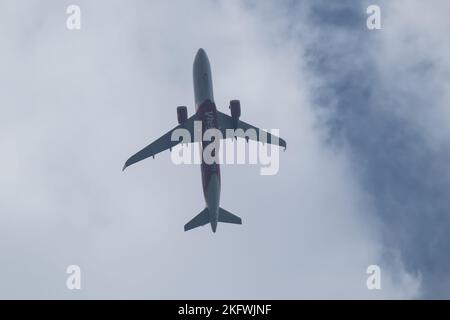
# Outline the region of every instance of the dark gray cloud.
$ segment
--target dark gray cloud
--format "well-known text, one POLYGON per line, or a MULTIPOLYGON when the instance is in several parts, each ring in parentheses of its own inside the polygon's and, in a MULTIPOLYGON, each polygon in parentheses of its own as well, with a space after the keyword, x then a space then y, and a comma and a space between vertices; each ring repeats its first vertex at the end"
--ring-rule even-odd
POLYGON ((445 41, 446 33, 432 26, 449 25, 438 14, 449 6, 444 2, 438 1, 421 5, 416 2, 398 2, 394 3, 366 1, 357 5, 352 1, 335 2, 331 6, 329 1, 319 1, 308 7, 307 13, 295 17, 305 19, 298 30, 299 40, 307 43, 308 66, 319 80, 312 93, 318 114, 322 115, 321 120, 328 130, 328 140, 330 144, 347 150, 354 171, 373 201, 377 215, 381 220, 385 257, 388 261, 393 258, 391 249, 398 249, 402 260, 410 272, 421 276, 421 296, 431 298, 450 298, 450 244, 449 240, 450 224, 450 199, 448 195, 450 184, 450 172, 447 167, 450 160, 450 141, 446 125, 440 118, 448 118, 448 76, 449 64, 441 56, 449 55, 448 47, 439 43, 445 41), (374 3, 381 5, 383 30, 369 31, 365 24, 365 7, 374 3), (436 40, 435 45, 423 48, 424 37, 436 40), (436 18, 431 27, 427 25, 432 16, 436 18))

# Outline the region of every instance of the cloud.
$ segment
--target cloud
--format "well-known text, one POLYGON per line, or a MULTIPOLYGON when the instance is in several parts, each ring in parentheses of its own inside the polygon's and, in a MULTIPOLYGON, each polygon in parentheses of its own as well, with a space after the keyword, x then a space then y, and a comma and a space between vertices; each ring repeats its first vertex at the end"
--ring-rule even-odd
POLYGON ((449 47, 444 35, 449 26, 445 14, 448 3, 436 0, 433 4, 416 1, 378 1, 382 11, 382 30, 370 31, 365 28, 365 8, 373 2, 366 1, 359 6, 345 1, 330 7, 327 2, 318 2, 310 7, 305 19, 312 22, 304 23, 310 28, 298 29, 299 38, 307 43, 312 76, 317 78, 312 95, 320 110, 322 124, 328 129, 328 139, 332 145, 345 149, 358 180, 371 199, 382 229, 385 257, 392 262, 397 255, 409 272, 416 275, 421 280, 420 297, 431 298, 448 297, 449 266, 447 233, 450 228, 448 216, 449 204, 447 193, 450 177, 446 168, 449 158, 448 110, 449 100, 449 47), (316 29, 318 23, 324 24, 316 29))
MULTIPOLYGON (((348 91, 339 93, 349 102, 365 101, 365 96, 351 86, 371 79, 352 77, 370 58, 345 55, 359 49, 355 41, 343 54, 336 50, 348 43, 346 33, 351 31, 350 23, 341 19, 349 11, 358 22, 358 15, 344 5, 335 16, 331 10, 302 3, 295 10, 303 19, 298 24, 289 19, 293 7, 279 7, 273 4, 198 1, 194 4, 136 1, 133 6, 111 1, 81 1, 82 30, 70 32, 65 27, 65 3, 47 1, 39 5, 3 3, 0 20, 10 28, 1 28, 3 60, 0 83, 5 90, 0 99, 2 111, 0 144, 4 155, 1 159, 0 204, 1 296, 8 298, 358 298, 407 298, 416 296, 421 276, 404 268, 404 247, 397 245, 390 247, 383 237, 386 221, 379 201, 373 196, 382 188, 366 182, 376 175, 371 166, 354 165, 364 154, 352 140, 368 131, 363 124, 351 126, 351 105, 346 112, 317 107, 327 102, 337 108, 344 102, 325 78, 347 65, 358 66, 333 81, 348 91), (184 233, 181 226, 204 208, 198 166, 173 166, 168 153, 136 165, 125 173, 120 170, 127 157, 176 124, 176 105, 186 104, 193 113, 192 60, 198 47, 206 48, 212 64, 216 103, 222 111, 231 99, 240 98, 243 110, 242 118, 258 126, 278 128, 290 147, 281 156, 280 173, 275 176, 260 176, 255 166, 223 166, 221 206, 243 217, 243 226, 219 225, 216 235, 207 228, 184 233), (74 292, 65 289, 66 266, 77 263, 82 269, 82 291, 74 292), (366 267, 378 263, 383 271, 383 291, 369 291, 366 287, 366 267), (325 37, 324 47, 313 46, 318 37, 325 37), (321 30, 336 30, 336 37, 324 35, 321 30), (334 53, 342 64, 328 63, 334 53), (327 22, 320 18, 325 13, 336 21, 327 22), (315 31, 308 35, 295 33, 300 29, 315 31), (315 94, 330 89, 320 100, 315 94), (319 55, 327 50, 331 56, 319 55), (12 18, 19 11, 20 19, 12 18)), ((379 180, 385 174, 381 162, 379 180)))

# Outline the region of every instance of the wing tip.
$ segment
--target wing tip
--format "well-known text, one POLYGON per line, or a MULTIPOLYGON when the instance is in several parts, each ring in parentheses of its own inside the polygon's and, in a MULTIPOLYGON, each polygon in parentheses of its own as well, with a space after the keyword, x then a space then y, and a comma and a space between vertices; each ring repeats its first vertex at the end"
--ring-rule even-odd
POLYGON ((131 165, 130 161, 128 160, 127 160, 124 165, 122 169, 122 172, 125 171, 126 168, 131 165))

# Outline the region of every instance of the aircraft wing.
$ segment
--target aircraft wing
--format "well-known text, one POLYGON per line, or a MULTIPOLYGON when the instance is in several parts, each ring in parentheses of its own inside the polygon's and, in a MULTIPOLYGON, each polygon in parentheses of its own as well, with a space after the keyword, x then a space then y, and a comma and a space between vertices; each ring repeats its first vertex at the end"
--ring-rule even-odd
MULTIPOLYGON (((249 129, 254 129, 256 134, 255 136, 250 135, 248 136, 242 135, 242 132, 237 131, 237 137, 239 137, 271 144, 278 145, 286 149, 286 141, 283 139, 273 135, 267 132, 238 119, 236 130, 237 129, 241 129, 245 132, 249 129), (261 133, 265 133, 267 138, 265 139, 261 137, 261 133)), ((217 112, 218 120, 221 131, 224 137, 227 137, 226 133, 226 129, 235 129, 234 125, 234 121, 232 117, 221 112, 217 112)))
POLYGON ((194 142, 194 122, 197 118, 195 113, 194 115, 187 119, 183 124, 179 125, 168 132, 155 141, 138 152, 129 158, 124 165, 123 170, 129 166, 135 163, 145 159, 149 157, 153 157, 157 154, 168 149, 170 149, 180 143, 182 141, 172 141, 171 137, 173 132, 177 129, 184 128, 188 130, 190 134, 191 138, 190 142, 194 142))

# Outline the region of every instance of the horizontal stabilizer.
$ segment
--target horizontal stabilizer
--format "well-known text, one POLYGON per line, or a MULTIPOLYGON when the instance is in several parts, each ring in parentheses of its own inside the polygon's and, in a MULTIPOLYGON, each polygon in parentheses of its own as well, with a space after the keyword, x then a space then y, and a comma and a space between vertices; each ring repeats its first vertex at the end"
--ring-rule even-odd
POLYGON ((211 223, 212 229, 214 233, 216 230, 217 222, 236 224, 242 224, 241 218, 219 207, 218 217, 218 221, 212 221, 209 213, 208 208, 206 208, 196 216, 184 226, 184 230, 187 231, 209 223, 211 223))
POLYGON ((218 220, 219 222, 235 224, 242 224, 242 222, 241 218, 221 208, 219 208, 219 215, 218 220))
POLYGON ((202 211, 184 226, 184 230, 187 231, 193 229, 197 227, 202 226, 210 222, 210 218, 208 210, 208 208, 206 208, 202 211))

